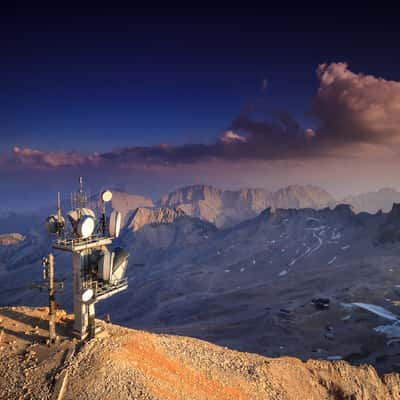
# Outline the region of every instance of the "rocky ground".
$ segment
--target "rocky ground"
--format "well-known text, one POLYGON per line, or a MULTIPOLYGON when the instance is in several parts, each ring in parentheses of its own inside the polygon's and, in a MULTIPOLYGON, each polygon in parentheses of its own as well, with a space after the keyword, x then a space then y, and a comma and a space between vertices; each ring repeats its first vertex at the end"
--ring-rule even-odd
POLYGON ((82 345, 69 337, 73 319, 60 310, 57 315, 59 340, 57 344, 50 347, 46 345, 47 308, 8 307, 0 309, 1 344, 0 365, 0 394, 2 399, 121 399, 291 399, 400 399, 400 374, 393 373, 379 377, 372 366, 353 366, 343 361, 334 362, 314 360, 304 362, 292 357, 268 358, 254 354, 238 352, 200 340, 184 337, 154 334, 130 329, 98 321, 103 331, 97 338, 82 345))

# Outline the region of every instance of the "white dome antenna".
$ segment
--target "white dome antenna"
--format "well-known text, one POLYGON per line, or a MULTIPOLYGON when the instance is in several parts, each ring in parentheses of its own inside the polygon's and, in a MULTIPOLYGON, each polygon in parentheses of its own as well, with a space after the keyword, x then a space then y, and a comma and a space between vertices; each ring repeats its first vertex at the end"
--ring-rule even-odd
POLYGON ((101 200, 106 203, 107 202, 111 201, 112 199, 112 192, 110 190, 106 190, 101 193, 101 200))

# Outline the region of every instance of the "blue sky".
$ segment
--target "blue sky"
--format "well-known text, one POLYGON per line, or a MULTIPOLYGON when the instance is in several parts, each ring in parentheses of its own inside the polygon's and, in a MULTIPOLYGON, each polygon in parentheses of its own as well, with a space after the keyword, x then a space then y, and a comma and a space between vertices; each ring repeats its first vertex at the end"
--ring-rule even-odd
MULTIPOLYGON (((271 120, 281 113, 289 114, 299 127, 289 134, 297 135, 309 128, 318 129, 322 119, 310 114, 321 83, 315 72, 319 64, 346 62, 351 73, 350 82, 359 72, 390 81, 400 81, 399 30, 396 17, 267 17, 258 9, 258 18, 243 11, 242 16, 214 15, 208 9, 208 16, 156 17, 164 11, 141 16, 115 16, 81 17, 22 17, 17 15, 0 17, 0 134, 0 155, 5 161, 0 172, 4 187, 24 205, 17 188, 29 184, 32 196, 40 200, 40 195, 33 192, 35 187, 45 187, 44 179, 50 186, 61 177, 76 181, 73 175, 87 172, 83 161, 74 169, 58 165, 45 172, 32 171, 33 161, 24 153, 23 169, 12 170, 12 147, 40 151, 41 160, 49 154, 75 151, 75 158, 94 153, 106 153, 106 160, 131 157, 129 150, 117 154, 112 150, 134 148, 135 161, 144 148, 147 162, 155 156, 168 163, 175 162, 188 149, 179 147, 184 144, 207 144, 206 149, 191 146, 189 159, 195 163, 204 161, 204 152, 210 150, 210 156, 232 159, 232 154, 238 154, 238 163, 243 158, 262 159, 257 172, 271 170, 272 160, 305 157, 286 148, 296 144, 265 140, 268 129, 254 140, 254 132, 239 132, 253 144, 243 151, 233 148, 227 152, 221 148, 220 138, 245 111, 251 110, 251 117, 259 121, 271 120), (177 148, 160 156, 160 149, 150 149, 164 143, 177 148), (267 156, 255 151, 261 142, 267 156), (279 149, 270 154, 271 145, 279 149)), ((179 184, 208 180, 191 167, 158 179, 152 174, 152 183, 147 185, 138 178, 143 171, 129 172, 125 178, 117 171, 108 178, 101 174, 107 184, 114 182, 117 175, 119 185, 135 186, 134 182, 143 182, 141 189, 145 194, 157 193, 179 184)), ((329 137, 328 141, 317 141, 322 153, 312 150, 312 158, 322 157, 329 145, 336 147, 348 141, 332 128, 325 126, 321 137, 329 137)), ((243 161, 241 186, 259 186, 278 185, 276 181, 250 179, 252 168, 243 161)), ((292 170, 279 168, 280 181, 290 183, 292 170)), ((336 189, 331 178, 310 178, 310 183, 327 183, 336 189)), ((366 132, 360 143, 374 142, 372 132, 366 132)), ((230 180, 221 176, 214 184, 232 185, 230 180)), ((352 132, 345 127, 352 145, 358 132, 352 132)), ((100 183, 92 166, 90 174, 100 183)), ((28 154, 37 161, 38 153, 28 154)))
POLYGON ((96 18, 25 18, 16 23, 3 26, 1 71, 3 78, 0 94, 2 104, 0 118, 2 135, 1 150, 6 151, 13 145, 25 147, 82 149, 103 151, 112 146, 154 144, 162 142, 179 143, 196 140, 201 142, 215 139, 230 123, 243 107, 259 98, 263 78, 268 80, 267 92, 264 96, 269 110, 280 108, 288 110, 306 122, 305 114, 318 83, 315 77, 315 69, 320 62, 349 60, 347 49, 331 48, 327 51, 320 34, 312 32, 284 32, 284 28, 301 28, 299 21, 292 27, 288 19, 282 27, 279 19, 263 18, 227 18, 223 20, 212 18, 96 18))

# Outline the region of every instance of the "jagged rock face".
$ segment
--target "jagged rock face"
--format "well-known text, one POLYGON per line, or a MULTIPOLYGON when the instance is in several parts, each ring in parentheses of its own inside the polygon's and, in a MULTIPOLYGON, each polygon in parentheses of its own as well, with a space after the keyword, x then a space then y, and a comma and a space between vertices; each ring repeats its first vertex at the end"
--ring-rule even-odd
POLYGON ((187 216, 181 209, 159 208, 152 209, 142 208, 138 208, 134 213, 123 235, 124 245, 131 250, 131 254, 133 263, 147 264, 152 260, 163 258, 162 253, 168 250, 179 249, 207 240, 217 230, 215 226, 205 221, 187 216))
POLYGON ((396 224, 400 225, 400 203, 394 203, 391 210, 387 216, 386 221, 387 223, 396 224))
POLYGON ((358 195, 349 196, 342 200, 343 203, 351 204, 357 211, 365 211, 370 213, 374 213, 380 210, 387 212, 391 210, 393 203, 400 202, 400 193, 394 189, 390 188, 384 188, 374 192, 370 192, 358 195))
POLYGON ((222 194, 223 203, 226 208, 236 209, 240 211, 252 211, 259 212, 272 204, 273 200, 273 197, 271 193, 265 190, 261 189, 243 189, 239 191, 224 191, 222 194))
POLYGON ((270 207, 262 211, 259 216, 252 221, 259 221, 280 224, 283 222, 287 225, 295 224, 297 227, 302 226, 306 229, 312 229, 323 226, 324 228, 328 225, 333 226, 338 226, 357 227, 363 225, 363 218, 357 214, 355 212, 351 206, 347 204, 340 204, 333 208, 326 208, 318 210, 311 208, 295 209, 297 208, 276 208, 270 207))
POLYGON ((184 211, 188 215, 195 217, 201 218, 210 222, 216 223, 219 215, 223 206, 222 195, 223 191, 207 185, 193 185, 195 186, 190 186, 179 189, 161 198, 160 205, 164 207, 169 207, 178 208, 184 211))
POLYGON ((339 204, 335 206, 334 210, 344 216, 350 217, 350 218, 356 215, 356 211, 355 210, 351 205, 347 204, 339 204))
POLYGON ((305 186, 295 185, 291 185, 277 191, 273 195, 273 203, 275 208, 310 208, 319 209, 331 206, 335 203, 334 198, 326 191, 318 187, 309 185, 305 186))
POLYGON ((158 224, 169 224, 173 222, 178 218, 183 216, 186 214, 180 209, 162 208, 148 209, 150 208, 139 207, 133 214, 131 219, 129 223, 129 229, 136 231, 141 230, 145 225, 158 224))
POLYGON ((10 233, 8 234, 0 234, 0 246, 7 246, 14 245, 24 240, 25 238, 24 236, 18 233, 10 233))
POLYGON ((382 226, 379 233, 378 238, 379 243, 392 243, 400 241, 400 203, 394 203, 392 209, 386 216, 385 221, 382 226))
POLYGON ((263 210, 268 207, 285 208, 303 208, 307 207, 319 209, 320 208, 331 206, 335 203, 334 199, 325 191, 319 188, 311 186, 299 186, 293 185, 275 192, 270 192, 263 189, 244 189, 236 191, 216 189, 210 186, 197 185, 179 189, 161 199, 160 204, 166 207, 174 207, 182 209, 186 214, 206 220, 215 224, 219 227, 231 226, 237 223, 256 216, 263 210))
POLYGON ((125 223, 128 217, 130 212, 140 207, 153 207, 154 205, 152 200, 148 198, 142 196, 131 194, 125 192, 119 191, 113 191, 112 203, 112 207, 117 210, 121 212, 122 218, 123 223, 125 223))
POLYGON ((213 201, 217 203, 220 201, 222 190, 206 185, 192 185, 177 190, 163 197, 162 197, 160 201, 162 205, 176 206, 182 204, 204 200, 213 201))

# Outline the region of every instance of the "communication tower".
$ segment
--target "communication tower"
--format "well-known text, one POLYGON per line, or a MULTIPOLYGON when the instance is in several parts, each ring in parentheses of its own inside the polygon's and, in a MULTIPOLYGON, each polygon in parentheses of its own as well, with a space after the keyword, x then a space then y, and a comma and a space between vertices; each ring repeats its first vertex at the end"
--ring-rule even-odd
POLYGON ((112 191, 106 190, 101 192, 99 202, 99 216, 89 207, 89 198, 84 190, 82 177, 79 177, 79 191, 71 195, 72 210, 68 212, 67 217, 70 224, 66 224, 61 212, 60 194, 58 194, 57 212, 46 219, 46 226, 49 232, 55 235, 52 245, 53 249, 70 252, 72 256, 73 294, 73 305, 75 318, 74 325, 74 335, 82 340, 88 337, 94 337, 96 332, 95 319, 95 304, 122 291, 127 289, 128 285, 126 274, 129 254, 120 247, 115 247, 112 251, 108 248, 119 235, 121 227, 121 213, 115 210, 111 211, 109 218, 106 214, 106 204, 112 200, 112 191))

